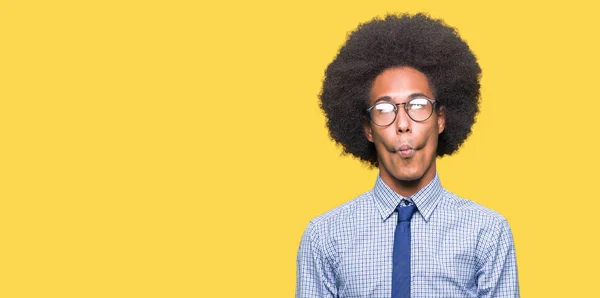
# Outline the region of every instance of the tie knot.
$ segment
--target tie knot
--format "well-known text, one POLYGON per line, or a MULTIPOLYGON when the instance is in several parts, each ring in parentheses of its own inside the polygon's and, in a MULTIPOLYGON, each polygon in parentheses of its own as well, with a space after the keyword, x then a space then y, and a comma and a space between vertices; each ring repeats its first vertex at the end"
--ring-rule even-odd
POLYGON ((416 210, 416 207, 414 204, 407 206, 400 206, 400 204, 397 208, 398 212, 398 222, 406 221, 410 221, 412 216, 416 210))

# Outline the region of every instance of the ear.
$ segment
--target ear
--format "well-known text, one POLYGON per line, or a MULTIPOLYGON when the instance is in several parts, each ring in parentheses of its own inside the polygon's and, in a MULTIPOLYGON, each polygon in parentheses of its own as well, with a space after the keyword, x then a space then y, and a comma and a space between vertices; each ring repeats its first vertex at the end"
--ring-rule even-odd
POLYGON ((438 134, 440 134, 444 131, 445 127, 446 118, 445 117, 445 109, 442 105, 437 113, 438 115, 437 119, 438 129, 438 134))
POLYGON ((373 142, 372 129, 369 122, 364 122, 363 125, 365 135, 368 140, 368 141, 373 142))

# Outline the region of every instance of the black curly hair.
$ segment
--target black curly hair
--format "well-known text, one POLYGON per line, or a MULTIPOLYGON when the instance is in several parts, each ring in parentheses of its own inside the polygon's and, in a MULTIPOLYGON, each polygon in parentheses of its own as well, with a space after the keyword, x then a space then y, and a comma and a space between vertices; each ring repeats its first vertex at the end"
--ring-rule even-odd
POLYGON ((426 75, 433 90, 438 109, 443 107, 446 119, 445 130, 439 135, 437 151, 438 157, 454 153, 469 135, 479 109, 480 84, 481 70, 473 53, 454 28, 448 26, 442 20, 434 19, 423 13, 412 15, 387 15, 381 19, 377 18, 359 25, 355 31, 351 32, 335 59, 327 67, 320 97, 321 101, 321 108, 325 113, 330 136, 343 147, 344 153, 351 154, 372 166, 378 166, 377 153, 374 144, 368 141, 364 133, 363 125, 368 119, 366 112, 371 86, 374 78, 388 68, 403 66, 408 66, 418 70, 426 75))

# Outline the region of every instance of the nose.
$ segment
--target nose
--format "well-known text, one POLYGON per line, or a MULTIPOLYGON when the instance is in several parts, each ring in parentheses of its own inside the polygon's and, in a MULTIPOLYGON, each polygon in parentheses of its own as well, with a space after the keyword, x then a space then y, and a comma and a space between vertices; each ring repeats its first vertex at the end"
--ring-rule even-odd
POLYGON ((412 120, 411 120, 403 106, 400 106, 398 110, 397 119, 396 118, 397 132, 400 133, 404 133, 409 132, 411 128, 411 124, 412 120))

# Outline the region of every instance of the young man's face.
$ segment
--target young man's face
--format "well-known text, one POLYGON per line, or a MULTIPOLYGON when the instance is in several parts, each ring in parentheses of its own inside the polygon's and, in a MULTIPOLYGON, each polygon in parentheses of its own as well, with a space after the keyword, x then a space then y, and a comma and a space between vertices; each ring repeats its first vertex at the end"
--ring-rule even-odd
MULTIPOLYGON (((370 121, 365 127, 367 139, 375 144, 378 155, 380 174, 386 184, 396 184, 406 182, 414 183, 420 181, 427 184, 435 175, 436 169, 435 164, 438 135, 444 130, 445 120, 443 112, 438 114, 434 109, 432 115, 426 120, 422 122, 417 122, 411 119, 406 112, 403 105, 399 105, 397 117, 389 126, 379 126, 370 121)), ((369 106, 382 102, 389 102, 394 104, 405 103, 416 97, 425 97, 434 100, 433 91, 424 74, 410 67, 398 67, 387 69, 375 78, 370 93, 369 106)))

